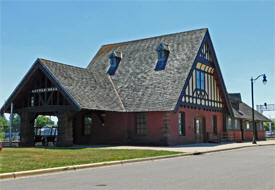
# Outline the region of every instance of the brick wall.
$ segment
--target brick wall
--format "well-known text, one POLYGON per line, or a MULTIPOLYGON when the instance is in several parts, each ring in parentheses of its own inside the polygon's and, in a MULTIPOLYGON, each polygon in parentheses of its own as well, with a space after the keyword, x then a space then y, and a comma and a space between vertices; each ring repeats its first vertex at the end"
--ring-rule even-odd
POLYGON ((147 112, 147 131, 145 136, 140 136, 136 134, 135 117, 135 113, 108 112, 105 112, 104 121, 104 127, 97 115, 93 112, 81 112, 76 115, 74 123, 74 143, 77 144, 143 144, 154 145, 167 144, 163 138, 164 134, 164 118, 167 112, 147 112), (83 134, 83 121, 85 115, 90 115, 93 119, 93 125, 91 135, 85 136, 83 134))
POLYGON ((222 112, 208 111, 201 109, 194 109, 190 108, 180 107, 178 112, 185 112, 185 121, 186 119, 185 126, 185 131, 186 135, 184 136, 180 136, 179 134, 178 127, 178 113, 171 112, 170 115, 171 120, 170 127, 170 133, 169 137, 168 144, 172 145, 179 144, 187 144, 194 143, 196 142, 194 130, 194 120, 197 116, 198 117, 204 118, 205 124, 205 132, 212 133, 213 133, 212 119, 213 115, 217 115, 217 129, 218 137, 220 138, 222 137, 223 121, 223 116, 222 112))
POLYGON ((81 112, 76 115, 74 123, 74 143, 77 144, 123 144, 127 143, 127 130, 126 126, 127 118, 125 114, 126 113, 112 112, 106 112, 104 117, 102 117, 104 121, 104 126, 103 124, 96 113, 92 112, 81 112), (87 116, 91 116, 92 118, 92 125, 91 134, 86 136, 83 133, 83 127, 84 123, 83 122, 85 114, 87 116))
POLYGON ((75 116, 74 127, 74 144, 132 144, 155 145, 165 145, 188 144, 196 142, 194 131, 194 120, 197 116, 205 119, 205 133, 213 133, 212 119, 213 115, 217 115, 217 127, 218 137, 221 138, 223 134, 223 116, 222 112, 207 111, 202 109, 195 109, 180 107, 178 112, 185 112, 185 136, 180 136, 178 129, 178 113, 174 113, 173 111, 163 112, 147 112, 147 126, 146 135, 140 136, 136 134, 135 113, 106 112, 104 118, 104 127, 95 112, 80 112, 75 116), (83 136, 83 121, 84 115, 90 115, 93 119, 93 127, 90 136, 83 136))

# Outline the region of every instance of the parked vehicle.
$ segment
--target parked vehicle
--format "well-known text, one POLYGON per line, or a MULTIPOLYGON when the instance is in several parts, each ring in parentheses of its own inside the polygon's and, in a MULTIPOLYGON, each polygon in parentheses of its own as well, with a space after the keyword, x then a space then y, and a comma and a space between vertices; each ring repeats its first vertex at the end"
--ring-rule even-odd
POLYGON ((266 137, 275 137, 275 132, 270 131, 266 131, 265 133, 266 137))
POLYGON ((51 142, 55 145, 56 144, 57 136, 58 132, 57 127, 56 127, 45 126, 41 128, 35 128, 35 142, 42 142, 43 147, 44 146, 48 146, 48 143, 51 142))

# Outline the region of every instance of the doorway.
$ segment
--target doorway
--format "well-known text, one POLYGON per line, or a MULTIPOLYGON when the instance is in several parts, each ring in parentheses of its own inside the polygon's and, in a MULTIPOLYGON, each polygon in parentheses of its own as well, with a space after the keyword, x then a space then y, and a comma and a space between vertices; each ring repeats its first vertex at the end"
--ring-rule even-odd
POLYGON ((206 136, 205 120, 204 118, 200 117, 196 117, 194 120, 194 126, 195 140, 197 143, 201 142, 205 142, 207 141, 206 136))

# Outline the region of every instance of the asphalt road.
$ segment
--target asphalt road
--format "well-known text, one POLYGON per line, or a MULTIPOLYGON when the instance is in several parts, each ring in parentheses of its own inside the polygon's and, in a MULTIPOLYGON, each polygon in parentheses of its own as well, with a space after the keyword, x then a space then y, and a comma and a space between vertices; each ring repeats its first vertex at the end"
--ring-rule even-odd
POLYGON ((84 190, 97 189, 116 189, 120 190, 145 189, 167 189, 171 190, 176 189, 212 189, 242 189, 240 190, 249 189, 249 190, 256 189, 262 190, 265 189, 275 189, 275 146, 262 146, 215 153, 177 158, 120 165, 75 171, 71 171, 59 173, 7 180, 0 181, 0 190, 10 189, 17 190, 45 190, 43 189, 57 190, 86 189, 84 190))

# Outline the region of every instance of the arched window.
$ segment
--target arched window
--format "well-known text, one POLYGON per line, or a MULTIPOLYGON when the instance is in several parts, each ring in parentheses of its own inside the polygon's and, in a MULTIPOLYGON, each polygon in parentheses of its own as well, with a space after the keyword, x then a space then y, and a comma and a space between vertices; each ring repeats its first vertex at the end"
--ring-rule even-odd
POLYGON ((92 125, 93 121, 91 116, 85 116, 84 118, 83 133, 84 136, 87 136, 91 134, 92 125))

